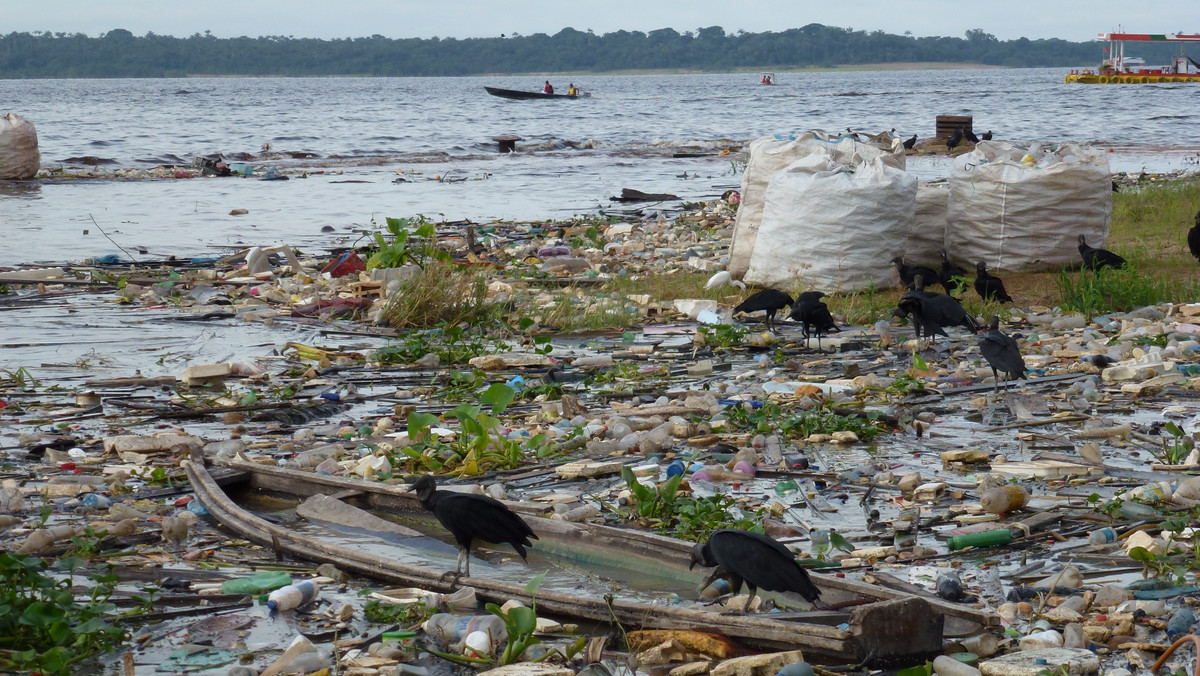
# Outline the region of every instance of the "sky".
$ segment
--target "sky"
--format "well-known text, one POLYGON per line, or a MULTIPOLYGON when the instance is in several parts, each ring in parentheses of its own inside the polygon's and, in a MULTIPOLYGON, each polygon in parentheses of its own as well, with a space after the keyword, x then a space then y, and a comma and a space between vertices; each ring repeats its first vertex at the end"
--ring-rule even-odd
POLYGON ((603 34, 620 30, 643 32, 669 27, 681 32, 721 25, 727 33, 781 31, 813 23, 885 33, 962 37, 967 30, 978 28, 1002 40, 1052 38, 1086 42, 1102 32, 1200 33, 1200 2, 1134 2, 1130 0, 903 0, 740 0, 459 0, 203 0, 183 3, 158 0, 54 0, 47 2, 0 0, 0 33, 40 31, 82 33, 95 37, 120 27, 140 36, 150 32, 181 37, 209 31, 218 38, 267 35, 328 39, 380 35, 390 38, 498 37, 502 34, 553 34, 566 27, 603 34))

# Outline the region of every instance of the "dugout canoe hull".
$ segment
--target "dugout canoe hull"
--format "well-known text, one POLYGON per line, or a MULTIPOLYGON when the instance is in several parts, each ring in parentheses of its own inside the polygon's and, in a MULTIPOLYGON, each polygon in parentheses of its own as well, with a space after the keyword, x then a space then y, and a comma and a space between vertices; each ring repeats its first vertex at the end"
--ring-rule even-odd
MULTIPOLYGON (((627 629, 688 629, 719 633, 758 649, 801 649, 815 661, 826 663, 886 665, 908 663, 940 652, 945 627, 971 625, 982 629, 999 624, 998 616, 960 605, 828 575, 812 575, 826 603, 858 599, 868 601, 848 611, 750 615, 723 615, 718 612, 539 590, 537 605, 551 615, 609 623, 615 618, 627 629)), ((332 563, 343 569, 385 581, 443 592, 451 592, 456 585, 442 578, 445 570, 416 566, 332 544, 274 524, 235 504, 201 464, 191 460, 183 463, 197 496, 218 522, 243 537, 301 559, 332 563)), ((548 519, 537 515, 548 509, 528 503, 508 503, 523 515, 540 538, 534 547, 609 549, 632 561, 649 560, 656 564, 687 568, 691 543, 639 531, 548 519)), ((371 483, 230 459, 220 465, 244 472, 244 482, 253 489, 304 497, 321 494, 334 496, 365 508, 405 512, 420 512, 419 502, 402 487, 371 483)), ((458 584, 475 587, 479 598, 500 603, 511 598, 530 603, 524 585, 480 577, 462 578, 458 584)))

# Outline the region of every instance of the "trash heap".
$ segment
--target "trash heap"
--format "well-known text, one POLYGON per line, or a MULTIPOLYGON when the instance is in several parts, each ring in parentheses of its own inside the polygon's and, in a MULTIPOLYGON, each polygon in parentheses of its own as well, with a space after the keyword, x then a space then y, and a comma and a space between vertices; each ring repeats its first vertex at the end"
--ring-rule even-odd
POLYGON ((1169 647, 1194 631, 1195 512, 1200 490, 1187 475, 1200 465, 1193 437, 1200 411, 1192 402, 1200 377, 1200 305, 1162 306, 1092 317, 1033 306, 1009 314, 1030 378, 997 393, 973 339, 957 334, 914 357, 910 329, 892 318, 825 337, 823 352, 807 346, 793 325, 768 334, 732 321, 726 313, 744 293, 729 286, 690 298, 668 297, 648 282, 723 269, 734 213, 723 200, 668 216, 567 224, 394 224, 371 254, 344 249, 313 257, 287 247, 247 249, 223 259, 146 269, 126 263, 1 272, 0 281, 48 298, 85 288, 125 317, 162 309, 204 325, 258 326, 279 332, 275 344, 223 361, 94 377, 83 368, 62 387, 35 381, 36 366, 2 372, 3 442, 12 467, 0 489, 0 522, 8 555, 80 560, 77 579, 114 565, 115 580, 99 584, 124 617, 106 620, 131 638, 109 653, 129 671, 308 672, 334 667, 355 674, 428 673, 450 659, 500 673, 616 674, 627 660, 644 672, 804 674, 832 665, 870 669, 918 667, 942 674, 1108 673, 1184 663, 1169 647), (413 476, 436 473, 444 488, 488 494, 528 519, 539 536, 527 567, 507 549, 482 548, 470 579, 443 579, 457 552, 406 491, 413 476), (820 610, 791 594, 758 593, 747 616, 736 615, 749 598, 688 569, 688 551, 720 528, 758 528, 793 551, 823 592, 820 610), (507 331, 484 337, 448 326, 411 330, 398 321, 409 284, 439 264, 433 249, 457 254, 457 269, 483 272, 481 299, 508 307, 507 331), (638 328, 563 338, 556 329, 590 314, 624 313, 638 328), (406 539, 442 540, 405 554, 406 539), (371 512, 409 515, 397 522, 371 512))

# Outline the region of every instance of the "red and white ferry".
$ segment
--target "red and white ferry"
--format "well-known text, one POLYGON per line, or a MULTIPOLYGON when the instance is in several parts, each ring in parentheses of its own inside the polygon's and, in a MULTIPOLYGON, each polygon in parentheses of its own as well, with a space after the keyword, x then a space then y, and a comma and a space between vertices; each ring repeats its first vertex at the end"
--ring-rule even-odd
POLYGON ((1183 52, 1183 43, 1200 42, 1200 34, 1148 34, 1126 33, 1100 33, 1096 39, 1109 42, 1108 58, 1104 59, 1098 69, 1073 70, 1065 76, 1065 83, 1102 84, 1134 84, 1188 82, 1200 82, 1200 64, 1183 52), (1171 64, 1162 66, 1147 66, 1143 59, 1125 55, 1125 42, 1181 42, 1181 53, 1173 58, 1171 64))

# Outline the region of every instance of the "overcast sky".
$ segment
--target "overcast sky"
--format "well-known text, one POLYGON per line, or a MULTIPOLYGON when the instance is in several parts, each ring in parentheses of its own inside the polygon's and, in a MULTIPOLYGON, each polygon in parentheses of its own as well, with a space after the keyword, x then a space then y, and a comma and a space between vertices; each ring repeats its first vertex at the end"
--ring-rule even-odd
POLYGON ((669 27, 681 32, 717 25, 731 33, 741 29, 751 32, 780 31, 813 23, 871 31, 961 37, 968 29, 979 28, 1003 40, 1020 38, 1059 38, 1076 41, 1092 40, 1099 32, 1117 31, 1120 20, 1126 32, 1200 33, 1200 1, 1136 2, 1129 0, 983 0, 971 3, 955 0, 836 0, 829 2, 798 0, 487 0, 200 0, 185 2, 157 0, 52 0, 45 2, 0 0, 0 32, 50 31, 99 35, 119 27, 140 36, 148 32, 183 37, 210 30, 216 37, 276 35, 325 38, 364 37, 377 34, 392 38, 490 37, 508 34, 555 33, 567 26, 600 34, 621 30, 647 31, 669 27))

